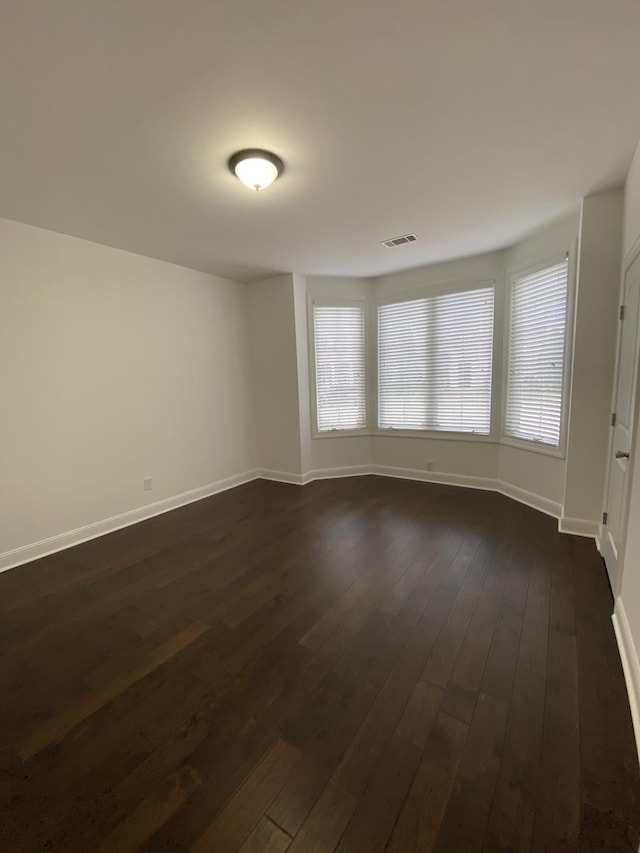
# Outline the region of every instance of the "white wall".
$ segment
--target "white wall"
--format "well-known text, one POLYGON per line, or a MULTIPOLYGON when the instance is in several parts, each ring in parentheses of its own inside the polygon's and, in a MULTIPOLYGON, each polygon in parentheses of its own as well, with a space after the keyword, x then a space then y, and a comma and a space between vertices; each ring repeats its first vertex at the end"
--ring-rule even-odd
MULTIPOLYGON (((623 660, 636 732, 636 739, 640 750, 640 552, 640 443, 639 439, 640 419, 637 408, 631 455, 631 479, 628 529, 623 550, 622 578, 616 606, 616 627, 623 660)), ((625 268, 631 260, 631 250, 640 242, 640 146, 637 151, 625 185, 623 264, 625 268)), ((640 394, 636 391, 636 407, 640 401, 640 394)))
POLYGON ((565 470, 564 460, 535 450, 523 449, 502 443, 498 448, 497 469, 496 478, 500 483, 509 485, 520 498, 539 508, 544 508, 554 515, 561 515, 563 498, 565 470))
MULTIPOLYGON (((417 291, 421 288, 447 282, 475 282, 497 278, 501 280, 504 267, 504 252, 493 252, 426 266, 414 268, 372 279, 374 297, 378 298, 417 291)), ((397 251, 403 251, 400 247, 397 251)))
POLYGON ((580 205, 573 212, 557 220, 538 230, 522 241, 507 250, 505 259, 507 271, 517 271, 530 265, 545 261, 571 248, 578 236, 580 227, 581 214, 580 205))
POLYGON ((251 359, 251 384, 258 467, 297 482, 301 475, 301 443, 297 353, 294 277, 291 273, 247 285, 249 332, 251 359))
POLYGON ((294 273, 293 280, 296 350, 296 364, 298 391, 298 405, 300 448, 300 472, 303 479, 312 468, 311 415, 310 383, 309 360, 309 337, 307 323, 307 308, 306 281, 303 276, 294 273))
POLYGON ((623 258, 626 258, 636 242, 640 239, 640 145, 639 145, 632 162, 627 178, 625 188, 623 230, 623 258))
POLYGON ((573 362, 565 482, 563 527, 578 529, 596 534, 602 511, 604 486, 607 470, 607 457, 619 311, 623 198, 622 189, 593 194, 583 200, 578 257, 578 279, 574 335, 573 362))
MULTIPOLYGON (((496 442, 454 440, 426 437, 402 437, 383 435, 377 435, 372 437, 374 465, 389 468, 397 468, 432 475, 434 479, 464 477, 472 485, 474 479, 494 479, 496 475, 497 453, 497 446, 496 442)), ((479 481, 478 486, 486 485, 479 481)))
POLYGON ((5 553, 253 469, 245 296, 243 288, 232 282, 122 251, 0 219, 0 514, 0 562, 11 563, 5 553), (153 491, 143 491, 143 477, 153 476, 153 491))

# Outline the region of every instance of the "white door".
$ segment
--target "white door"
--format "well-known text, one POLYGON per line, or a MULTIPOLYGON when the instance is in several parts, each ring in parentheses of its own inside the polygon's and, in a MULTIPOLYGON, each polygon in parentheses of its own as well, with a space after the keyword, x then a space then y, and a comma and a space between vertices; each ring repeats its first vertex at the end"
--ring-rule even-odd
POLYGON ((607 568, 614 598, 618 590, 621 550, 625 535, 628 481, 630 469, 629 458, 632 437, 638 361, 638 326, 640 302, 640 254, 626 271, 623 292, 623 312, 620 331, 614 411, 615 422, 610 450, 608 488, 606 507, 607 518, 604 533, 602 552, 607 568))

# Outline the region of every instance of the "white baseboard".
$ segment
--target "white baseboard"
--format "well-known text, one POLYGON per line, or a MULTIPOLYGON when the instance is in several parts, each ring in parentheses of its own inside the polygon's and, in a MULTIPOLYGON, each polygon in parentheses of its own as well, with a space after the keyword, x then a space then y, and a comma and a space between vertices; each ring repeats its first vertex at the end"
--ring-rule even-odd
POLYGON ((597 521, 591 521, 584 519, 578 519, 561 516, 559 520, 558 528, 560 532, 575 535, 592 538, 597 540, 599 532, 599 525, 597 521))
POLYGON ((296 485, 304 485, 315 480, 357 476, 374 475, 498 492, 547 514, 560 519, 559 527, 562 532, 576 535, 597 537, 598 525, 585 520, 563 518, 561 504, 502 481, 491 478, 380 465, 360 465, 311 470, 303 475, 295 473, 269 469, 256 469, 120 514, 53 537, 0 554, 0 572, 128 526, 258 478, 296 485))
POLYGON ((429 471, 425 471, 418 469, 409 469, 390 466, 372 465, 368 473, 388 477, 412 480, 486 490, 495 490, 495 479, 464 475, 452 474, 429 471))
POLYGON ((495 480, 495 490, 506 496, 516 500, 520 502, 555 518, 560 518, 562 514, 562 505, 559 503, 516 486, 500 480, 495 480))
POLYGON ((90 524, 0 554, 0 572, 4 571, 120 529, 232 488, 254 480, 257 476, 257 471, 250 471, 222 479, 215 482, 90 524))
POLYGON ((340 478, 367 475, 372 474, 371 465, 366 465, 346 466, 322 469, 315 469, 302 474, 293 473, 270 469, 258 469, 257 474, 258 478, 278 482, 297 485, 305 485, 316 480, 340 478))
POLYGON ((302 475, 262 469, 257 472, 260 478, 295 484, 304 485, 315 480, 323 479, 369 475, 374 475, 483 490, 495 491, 553 517, 564 521, 566 525, 561 532, 584 536, 596 536, 598 525, 585 520, 573 519, 563 519, 561 504, 503 481, 486 477, 429 471, 391 466, 371 464, 361 465, 312 470, 302 475))
POLYGON ((426 471, 385 466, 373 465, 370 473, 386 476, 483 490, 496 491, 544 513, 557 518, 562 517, 562 505, 559 503, 499 480, 492 478, 426 471))
POLYGON ((303 475, 303 484, 311 482, 315 480, 342 478, 348 477, 369 475, 373 473, 371 464, 361 464, 363 465, 345 466, 322 469, 315 469, 310 471, 303 475))
POLYGON ((637 651, 634 644, 622 599, 619 596, 616 600, 614 612, 612 619, 623 669, 629 699, 637 749, 640 755, 640 664, 637 651))
POLYGON ((296 485, 303 485, 311 480, 306 480, 302 475, 293 473, 270 469, 257 469, 256 474, 257 478, 277 482, 296 485))
POLYGON ((558 519, 558 528, 561 533, 593 538, 598 545, 599 523, 585 519, 577 519, 564 516, 562 504, 504 481, 492 478, 373 464, 359 465, 310 470, 303 475, 261 468, 256 475, 263 479, 299 485, 304 485, 316 480, 368 475, 374 475, 498 492, 530 507, 558 519))

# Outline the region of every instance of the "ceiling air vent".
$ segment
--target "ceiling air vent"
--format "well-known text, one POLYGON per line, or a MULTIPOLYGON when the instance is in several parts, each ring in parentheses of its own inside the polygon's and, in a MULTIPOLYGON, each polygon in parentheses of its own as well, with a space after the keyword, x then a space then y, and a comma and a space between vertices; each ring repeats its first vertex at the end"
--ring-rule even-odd
POLYGON ((382 245, 388 248, 390 248, 409 243, 415 242, 417 238, 415 233, 411 233, 386 240, 382 241, 382 245))

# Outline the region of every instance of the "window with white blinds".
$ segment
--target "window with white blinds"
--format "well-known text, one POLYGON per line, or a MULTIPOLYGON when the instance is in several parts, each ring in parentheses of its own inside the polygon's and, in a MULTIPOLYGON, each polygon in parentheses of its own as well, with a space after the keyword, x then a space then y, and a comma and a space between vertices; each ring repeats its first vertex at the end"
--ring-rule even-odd
POLYGON ((549 268, 512 280, 510 292, 510 317, 505 426, 507 436, 557 447, 560 443, 563 397, 568 278, 568 259, 549 268))
POLYGON ((318 432, 362 429, 366 428, 366 375, 364 306, 359 304, 325 305, 314 303, 313 312, 317 427, 318 432))
POLYGON ((494 305, 494 285, 458 292, 451 292, 405 302, 380 305, 378 309, 378 425, 382 429, 429 430, 489 434, 491 425, 491 405, 494 305))

